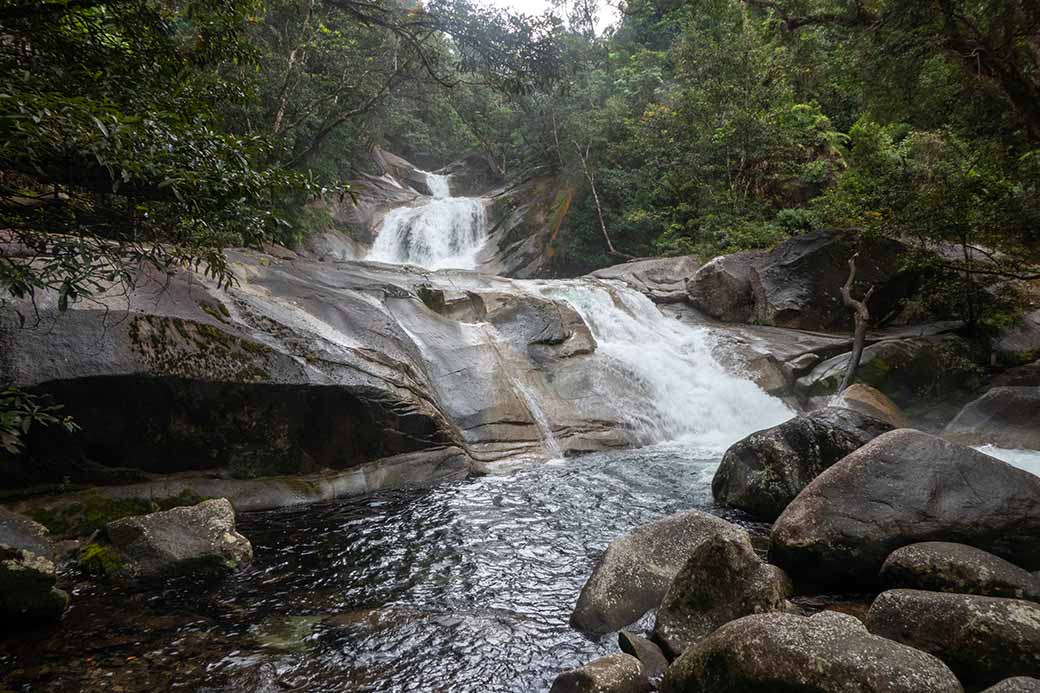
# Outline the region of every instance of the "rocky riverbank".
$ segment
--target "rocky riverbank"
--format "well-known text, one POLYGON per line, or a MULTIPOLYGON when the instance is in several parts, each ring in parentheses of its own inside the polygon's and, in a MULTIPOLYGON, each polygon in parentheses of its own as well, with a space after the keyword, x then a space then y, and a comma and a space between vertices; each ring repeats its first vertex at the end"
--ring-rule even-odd
POLYGON ((837 691, 915 691, 1040 690, 1040 663, 1040 571, 1040 534, 1040 477, 968 448, 913 429, 892 429, 891 424, 842 407, 812 413, 750 436, 729 448, 711 486, 717 500, 774 521, 766 556, 757 556, 743 529, 699 512, 670 516, 612 542, 581 592, 571 622, 593 635, 616 631, 641 621, 646 611, 655 614, 646 639, 621 630, 621 648, 635 656, 614 655, 560 675, 551 690, 626 693, 657 688, 666 692, 837 691), (788 598, 798 594, 803 603, 827 604, 843 593, 862 599, 867 609, 846 613, 826 609, 810 617, 788 598))

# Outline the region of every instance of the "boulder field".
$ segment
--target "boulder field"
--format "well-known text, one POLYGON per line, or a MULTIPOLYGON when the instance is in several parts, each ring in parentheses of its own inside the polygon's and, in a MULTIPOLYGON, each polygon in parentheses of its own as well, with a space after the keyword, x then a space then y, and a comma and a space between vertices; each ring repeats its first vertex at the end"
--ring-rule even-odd
POLYGON ((863 446, 818 476, 791 502, 777 520, 771 532, 770 560, 785 569, 793 578, 819 584, 872 586, 888 554, 904 545, 927 541, 953 541, 986 550, 1031 571, 1040 568, 1040 478, 975 450, 913 429, 901 429, 884 434, 863 446))
MULTIPOLYGON (((819 461, 822 441, 849 433, 869 432, 820 469, 804 471, 803 488, 793 490, 771 531, 768 563, 756 554, 745 531, 720 519, 686 513, 665 520, 688 530, 683 542, 669 542, 661 524, 643 526, 612 543, 583 590, 572 623, 580 625, 580 612, 609 608, 615 618, 598 622, 597 634, 635 622, 646 610, 657 609, 649 640, 629 630, 618 636, 623 649, 650 666, 663 654, 668 662, 658 689, 666 693, 783 691, 830 692, 1034 691, 1040 671, 1040 571, 1040 522, 1040 478, 965 446, 912 429, 889 430, 891 425, 850 409, 830 409, 798 418, 734 444, 718 470, 753 487, 756 475, 784 478, 786 467, 733 465, 736 454, 770 460, 779 446, 785 451, 778 459, 819 461), (806 617, 809 601, 794 599, 789 574, 804 597, 824 588, 829 594, 882 590, 861 618, 828 609, 806 617), (616 580, 609 590, 589 589, 610 573, 616 580), (624 572, 612 568, 623 553, 624 572)), ((605 684, 598 691, 628 691, 605 684)))

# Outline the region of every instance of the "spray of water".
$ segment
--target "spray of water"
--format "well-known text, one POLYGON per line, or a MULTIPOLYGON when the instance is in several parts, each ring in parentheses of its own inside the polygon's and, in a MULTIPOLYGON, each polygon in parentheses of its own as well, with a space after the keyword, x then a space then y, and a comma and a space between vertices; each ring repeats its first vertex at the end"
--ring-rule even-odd
POLYGON ((783 422, 794 414, 780 399, 769 396, 752 382, 726 371, 713 356, 708 332, 667 319, 646 296, 622 286, 587 279, 540 285, 543 295, 567 302, 581 314, 597 339, 597 352, 608 363, 594 386, 600 396, 605 397, 632 430, 639 443, 647 444, 668 441, 682 442, 709 455, 717 454, 747 434, 783 422))
POLYGON ((477 256, 487 239, 487 219, 484 201, 480 198, 450 197, 450 177, 426 173, 428 186, 432 194, 415 207, 400 207, 389 212, 384 218, 367 259, 394 264, 411 264, 430 269, 476 269, 477 256))

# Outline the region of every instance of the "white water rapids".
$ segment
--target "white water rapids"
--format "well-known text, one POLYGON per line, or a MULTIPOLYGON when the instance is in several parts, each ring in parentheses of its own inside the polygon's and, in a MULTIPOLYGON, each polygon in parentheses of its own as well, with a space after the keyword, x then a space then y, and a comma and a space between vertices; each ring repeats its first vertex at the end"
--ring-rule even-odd
POLYGON ((384 218, 377 233, 375 242, 366 259, 393 264, 411 264, 430 269, 476 269, 477 256, 487 240, 487 217, 483 198, 451 197, 449 177, 431 173, 425 173, 432 196, 424 198, 417 206, 392 209, 384 218))
POLYGON ((608 365, 593 387, 609 400, 634 432, 639 443, 679 442, 706 457, 720 456, 728 446, 754 431, 778 424, 795 415, 782 401, 765 393, 755 383, 725 370, 712 354, 709 332, 666 318, 646 296, 619 284, 581 279, 541 284, 542 295, 567 302, 583 317, 597 339, 597 353, 607 358, 608 365))
MULTIPOLYGON (((718 457, 729 445, 750 433, 779 423, 794 415, 779 399, 769 396, 753 383, 724 369, 712 354, 709 332, 667 319, 647 297, 619 283, 592 279, 553 281, 516 281, 513 289, 568 303, 578 312, 592 331, 604 366, 594 374, 590 388, 597 401, 605 403, 626 426, 634 443, 645 445, 672 441, 705 458, 718 457)), ((397 264, 413 264, 429 269, 476 268, 476 255, 487 240, 487 221, 482 198, 451 198, 449 177, 426 173, 432 195, 416 206, 397 208, 386 215, 368 259, 397 264)), ((560 456, 548 407, 540 406, 537 389, 528 387, 500 355, 499 367, 505 370, 514 391, 536 421, 548 457, 560 456)), ((507 348, 490 328, 487 332, 497 349, 507 348)))

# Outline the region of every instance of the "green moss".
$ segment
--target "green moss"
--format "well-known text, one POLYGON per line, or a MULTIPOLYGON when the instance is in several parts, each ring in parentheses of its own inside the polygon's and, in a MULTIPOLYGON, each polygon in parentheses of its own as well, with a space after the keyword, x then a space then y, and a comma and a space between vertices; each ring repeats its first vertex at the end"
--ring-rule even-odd
POLYGON ((198 304, 201 310, 215 319, 222 323, 226 323, 228 318, 230 317, 230 312, 226 306, 222 303, 212 304, 212 303, 200 301, 198 304))
POLYGON ((80 566, 90 574, 102 577, 114 577, 122 573, 124 562, 120 554, 112 547, 93 542, 87 545, 83 550, 80 557, 80 566))
POLYGON ((45 526, 55 536, 76 537, 88 536, 113 521, 121 518, 141 515, 177 507, 193 505, 208 499, 189 489, 185 489, 175 496, 157 499, 143 498, 111 498, 96 490, 92 490, 79 494, 74 501, 54 508, 40 508, 29 512, 30 516, 45 526))
POLYGON ((273 350, 265 344, 244 339, 240 339, 239 342, 239 347, 248 353, 255 355, 266 355, 268 354, 273 350))

